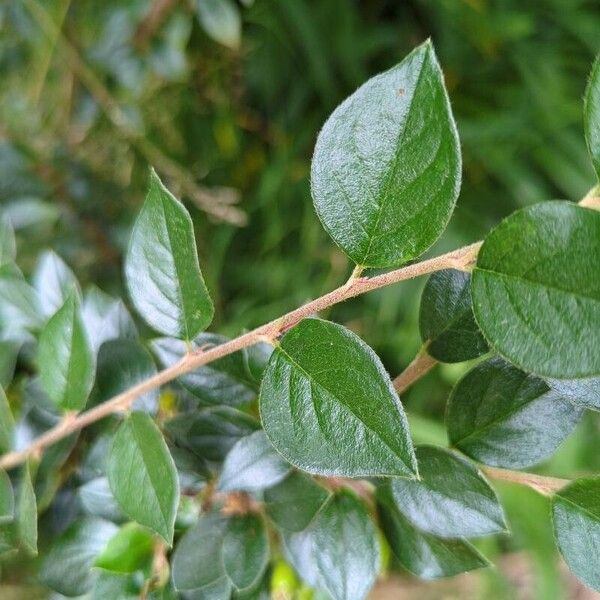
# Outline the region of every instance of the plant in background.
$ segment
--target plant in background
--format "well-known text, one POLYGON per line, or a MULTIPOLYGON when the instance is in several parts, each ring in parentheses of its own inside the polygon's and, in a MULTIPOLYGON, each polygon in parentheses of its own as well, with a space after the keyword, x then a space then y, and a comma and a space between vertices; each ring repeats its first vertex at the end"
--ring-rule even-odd
MULTIPOLYGON (((124 304, 91 287, 82 294, 73 273, 55 253, 43 254, 30 286, 15 264, 15 242, 9 223, 2 223, 0 282, 0 323, 10 360, 4 360, 0 380, 10 393, 0 397, 0 542, 3 553, 37 553, 38 526, 62 533, 40 550, 39 581, 63 595, 97 598, 261 598, 289 593, 290 564, 298 578, 319 597, 349 600, 365 598, 390 559, 424 580, 448 576, 489 565, 470 539, 509 532, 504 511, 488 478, 517 482, 552 497, 552 515, 558 547, 574 574, 591 587, 600 590, 600 568, 593 559, 600 544, 600 476, 566 480, 512 470, 530 467, 553 453, 588 409, 600 409, 600 196, 597 186, 578 205, 555 200, 525 208, 508 217, 481 242, 410 265, 443 234, 460 190, 461 158, 458 136, 441 71, 428 41, 392 69, 368 81, 334 111, 318 136, 311 173, 313 201, 322 225, 356 266, 346 284, 233 340, 206 331, 215 310, 199 266, 191 218, 153 171, 148 194, 131 236, 125 267, 125 280, 133 306, 158 337, 144 342, 124 304), (392 381, 375 352, 347 327, 315 317, 320 311, 356 296, 424 274, 432 274, 422 297, 420 324, 424 347, 407 369, 392 381), (448 400, 447 425, 451 448, 414 444, 399 394, 438 362, 453 363, 480 359, 456 386, 448 400), (19 352, 38 375, 28 380, 17 402, 10 395, 15 359, 19 352)), ((600 177, 600 62, 595 62, 585 98, 584 124, 592 162, 600 177)))

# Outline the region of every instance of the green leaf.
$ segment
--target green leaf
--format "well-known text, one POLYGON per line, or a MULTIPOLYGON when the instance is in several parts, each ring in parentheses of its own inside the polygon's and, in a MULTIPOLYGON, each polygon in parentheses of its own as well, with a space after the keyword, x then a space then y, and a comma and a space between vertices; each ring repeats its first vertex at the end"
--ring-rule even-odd
POLYGON ((48 321, 40 336, 38 352, 38 361, 41 381, 44 389, 52 401, 64 410, 81 410, 85 405, 94 382, 95 368, 95 358, 80 315, 78 301, 73 293, 61 308, 48 321))
POLYGON ((11 409, 7 398, 3 388, 0 386, 0 455, 8 452, 12 449, 15 424, 11 409))
POLYGON ((48 317, 52 315, 65 303, 67 299, 72 293, 79 294, 79 287, 75 276, 71 270, 63 260, 53 250, 48 250, 42 254, 38 260, 33 276, 33 286, 36 290, 40 299, 40 304, 44 315, 48 317))
POLYGON ((178 415, 165 424, 165 429, 169 436, 179 445, 188 449, 201 458, 214 461, 222 461, 238 440, 250 435, 260 427, 258 421, 251 416, 239 410, 226 406, 216 406, 199 411, 195 411, 178 415))
POLYGON ((552 512, 555 534, 560 552, 571 570, 580 580, 595 590, 600 591, 600 566, 595 558, 600 553, 600 477, 591 477, 577 480, 557 492, 553 499, 553 508, 552 512))
POLYGON ((193 597, 214 600, 230 600, 232 584, 225 571, 222 554, 222 546, 226 528, 227 520, 218 513, 205 513, 200 516, 198 523, 185 534, 178 543, 172 561, 172 571, 173 583, 178 591, 193 594, 193 597))
POLYGON ((30 466, 27 462, 22 470, 22 473, 17 508, 16 520, 17 530, 20 543, 30 554, 37 555, 37 542, 38 538, 37 521, 38 516, 37 511, 37 503, 31 477, 30 466))
POLYGON ((116 532, 94 562, 94 566, 113 572, 125 574, 135 572, 147 566, 150 562, 153 554, 154 542, 152 535, 147 530, 134 523, 128 523, 116 532))
POLYGON ((225 460, 219 480, 218 487, 221 491, 252 491, 267 488, 283 480, 289 473, 290 467, 275 450, 262 430, 239 440, 232 448, 225 460))
MULTIPOLYGON (((105 342, 99 349, 94 402, 99 403, 103 402, 155 375, 157 371, 152 358, 148 351, 137 340, 125 339, 118 339, 105 342)), ((158 410, 159 394, 158 390, 154 389, 147 392, 137 398, 133 405, 134 410, 142 410, 153 414, 158 410)))
POLYGON ((426 533, 421 532, 410 523, 396 508, 391 497, 391 493, 388 486, 383 486, 377 491, 377 496, 382 505, 380 514, 383 530, 395 556, 403 567, 418 577, 426 580, 444 577, 449 577, 465 572, 488 566, 489 562, 465 539, 442 539, 426 533))
MULTIPOLYGON (((232 354, 193 371, 178 378, 177 381, 203 405, 217 405, 221 404, 236 405, 246 404, 254 400, 257 395, 258 385, 249 367, 247 350, 232 354)), ((159 338, 152 342, 152 350, 164 368, 175 365, 187 352, 186 344, 180 340, 169 338, 159 338)), ((205 333, 197 337, 192 343, 192 349, 217 346, 230 340, 225 337, 217 334, 205 333)))
POLYGON ((125 520, 125 517, 116 501, 112 492, 107 477, 99 477, 89 481, 80 487, 77 494, 82 509, 86 514, 103 518, 115 522, 121 522, 125 520))
POLYGON ((139 600, 140 596, 140 587, 133 576, 116 574, 111 572, 104 571, 99 573, 94 585, 90 600, 105 600, 109 599, 128 600, 139 600))
POLYGON ((320 577, 316 561, 316 557, 314 527, 310 527, 300 532, 282 531, 282 549, 288 561, 294 568, 302 580, 309 586, 313 588, 320 588, 324 585, 320 582, 320 577))
POLYGON ((192 222, 187 210, 164 186, 154 171, 151 172, 149 189, 145 202, 134 226, 126 258, 125 269, 126 282, 133 304, 149 325, 163 334, 190 341, 213 320, 214 308, 199 267, 192 222))
POLYGON ((319 514, 314 523, 314 552, 320 580, 335 600, 359 600, 365 598, 375 581, 380 567, 380 552, 375 527, 363 503, 352 494, 347 492, 339 492, 331 499, 319 514))
POLYGON ((38 330, 43 324, 42 312, 36 292, 25 280, 20 272, 12 265, 6 264, 0 267, 0 331, 5 338, 22 339, 27 331, 38 330))
POLYGON ((318 137, 312 162, 311 183, 314 204, 318 215, 326 230, 345 253, 357 264, 372 267, 392 267, 417 257, 435 242, 444 230, 451 215, 459 192, 461 175, 461 159, 457 133, 442 75, 432 44, 428 41, 417 48, 395 67, 369 80, 339 106, 328 119, 318 137))
POLYGON ((225 529, 222 545, 223 564, 227 575, 235 589, 242 591, 254 587, 265 572, 269 559, 269 543, 264 521, 256 515, 235 516, 230 518, 225 529))
POLYGON ((131 316, 122 301, 113 298, 92 285, 84 295, 81 313, 91 343, 95 353, 105 341, 115 339, 137 339, 138 333, 131 316))
POLYGON ((568 379, 561 379, 545 378, 546 382, 557 394, 575 404, 576 406, 588 408, 598 411, 600 410, 600 377, 588 377, 590 378, 568 379))
POLYGON ((541 379, 533 375, 529 375, 495 356, 476 366, 463 377, 454 388, 448 402, 446 421, 451 444, 476 460, 489 465, 508 468, 523 468, 537 463, 551 455, 574 428, 582 416, 583 410, 575 406, 565 397, 553 390, 541 379))
POLYGON ((19 353, 23 345, 23 339, 7 339, 3 340, 0 340, 0 386, 6 388, 12 381, 14 377, 15 369, 19 353))
POLYGON ((421 480, 415 481, 397 479, 392 481, 392 493, 399 511, 422 531, 441 537, 453 538, 460 537, 477 537, 507 531, 503 512, 496 495, 485 478, 472 463, 448 450, 431 446, 420 446, 416 450, 421 480))
POLYGON ((472 308, 469 274, 458 270, 448 269, 432 274, 423 291, 420 308, 419 324, 422 339, 427 345, 427 353, 438 361, 449 363, 460 362, 475 358, 487 352, 488 346, 475 321, 472 308))
POLYGON ((110 452, 107 470, 107 474, 111 489, 120 508, 132 519, 154 531, 163 538, 168 544, 172 544, 176 513, 179 501, 179 486, 175 466, 161 433, 153 421, 146 413, 132 412, 123 422, 116 433, 110 452))
POLYGON ((548 202, 523 209, 508 217, 487 236, 480 251, 472 279, 472 293, 475 317, 485 336, 498 353, 524 370, 542 376, 569 379, 600 375, 600 281, 596 268, 600 261, 600 212, 564 202, 548 202))
POLYGON ((321 509, 330 496, 329 492, 310 477, 299 472, 292 472, 288 477, 274 487, 265 490, 264 495, 265 508, 268 516, 281 528, 291 531, 300 531, 306 528, 321 509))
POLYGON ((16 255, 16 242, 13 229, 8 219, 4 216, 0 216, 0 266, 14 262, 16 255))
POLYGON ((600 180, 600 54, 594 62, 584 97, 584 127, 587 144, 595 170, 600 180))
POLYGON ((316 319, 305 319, 283 336, 272 355, 264 375, 260 395, 261 418, 267 435, 274 446, 289 462, 310 473, 325 475, 360 476, 382 475, 414 477, 418 471, 404 411, 388 375, 376 354, 357 335, 337 324, 316 319))
POLYGON ((74 522, 70 527, 53 542, 42 563, 40 570, 39 577, 43 584, 55 591, 66 596, 78 596, 87 593, 93 587, 98 572, 92 569, 95 558, 102 550, 117 531, 117 526, 105 520, 87 517, 74 522))
POLYGON ((205 32, 214 40, 230 48, 235 49, 239 47, 241 39, 241 20, 238 8, 232 0, 196 0, 197 15, 200 23, 205 32))
POLYGON ((8 523, 12 521, 14 517, 14 495, 12 485, 9 477, 4 470, 0 469, 0 525, 8 523))

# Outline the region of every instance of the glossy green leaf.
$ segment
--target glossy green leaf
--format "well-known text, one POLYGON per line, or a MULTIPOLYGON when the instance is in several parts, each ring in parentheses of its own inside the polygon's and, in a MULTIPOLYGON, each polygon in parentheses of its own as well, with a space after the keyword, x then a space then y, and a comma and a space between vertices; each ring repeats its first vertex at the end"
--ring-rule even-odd
POLYGON ((357 335, 337 324, 313 318, 304 320, 283 336, 272 355, 264 375, 260 395, 261 418, 267 435, 274 446, 287 460, 299 468, 314 474, 353 476, 388 475, 412 478, 417 474, 417 468, 405 414, 388 375, 376 354, 357 335))
POLYGON ((172 576, 174 585, 178 591, 188 594, 194 598, 206 598, 212 600, 230 600, 232 585, 225 571, 222 554, 222 546, 226 528, 227 520, 218 513, 206 513, 201 515, 198 523, 183 536, 177 546, 172 561, 172 576))
POLYGON ((22 339, 27 331, 37 330, 42 327, 43 323, 42 311, 36 291, 26 281, 20 272, 12 265, 6 264, 0 267, 0 331, 5 338, 22 339))
POLYGON ((241 35, 241 20, 239 10, 236 4, 231 0, 196 0, 197 15, 198 19, 204 30, 211 38, 225 46, 235 49, 239 47, 241 35))
POLYGON ((16 255, 16 242, 13 229, 8 219, 4 216, 0 216, 0 266, 14 262, 16 255))
POLYGON ((459 192, 461 175, 461 159, 457 133, 442 75, 432 44, 428 41, 412 52, 397 66, 369 80, 335 110, 325 124, 318 137, 312 162, 311 185, 314 204, 318 215, 325 228, 342 250, 357 264, 373 267, 391 267, 408 261, 422 254, 441 235, 452 213, 459 192))
POLYGON ((79 287, 75 276, 71 270, 63 260, 54 252, 50 250, 45 252, 40 256, 33 275, 33 285, 37 292, 40 299, 40 304, 44 315, 48 317, 52 315, 61 307, 72 293, 79 294, 79 287))
POLYGON ((30 468, 27 462, 22 470, 22 473, 18 498, 16 516, 17 531, 20 544, 31 554, 36 555, 37 551, 38 530, 37 525, 38 514, 36 497, 32 482, 30 468))
POLYGON ((0 453, 5 453, 12 450, 15 424, 11 409, 7 398, 3 388, 0 386, 0 453))
POLYGON ((149 565, 152 558, 154 546, 154 539, 147 529, 141 527, 135 523, 128 523, 121 528, 108 542, 106 546, 97 557, 94 563, 95 566, 115 573, 132 573, 149 565))
POLYGON ((228 406, 217 406, 207 408, 201 411, 194 411, 190 413, 182 413, 165 423, 165 430, 177 444, 188 449, 201 458, 216 461, 222 461, 236 443, 242 438, 250 435, 257 430, 260 426, 257 420, 248 414, 228 406))
POLYGON ((321 582, 335 600, 359 600, 365 598, 375 581, 380 565, 380 554, 375 527, 363 503, 352 494, 347 492, 342 492, 335 495, 320 512, 314 523, 315 558, 321 582))
POLYGON ((309 527, 301 532, 293 532, 285 530, 281 530, 282 538, 282 549, 287 561, 292 565, 299 576, 308 586, 318 589, 323 587, 322 586, 315 556, 316 556, 314 527, 309 527))
POLYGON ((83 512, 91 516, 97 516, 115 522, 121 522, 125 520, 125 516, 116 501, 112 492, 107 477, 98 477, 87 482, 79 488, 77 494, 80 505, 83 512))
POLYGON ((470 274, 449 268, 431 275, 423 291, 420 308, 419 324, 422 339, 427 345, 427 353, 439 361, 449 363, 460 362, 475 358, 487 352, 488 346, 475 321, 472 308, 470 285, 470 274))
POLYGON ((421 479, 416 481, 398 479, 391 482, 392 492, 399 511, 422 531, 441 537, 476 537, 506 531, 506 525, 502 508, 494 491, 484 477, 472 463, 448 450, 432 446, 419 446, 416 451, 421 479))
POLYGON ((265 571, 269 560, 269 543, 266 528, 264 522, 259 516, 250 514, 243 516, 234 516, 229 519, 225 529, 222 545, 223 564, 227 575, 236 590, 246 590, 256 585, 265 571))
MULTIPOLYGON (((216 405, 220 404, 237 405, 245 404, 255 399, 257 395, 258 385, 250 369, 247 351, 241 351, 225 357, 193 371, 178 378, 177 381, 203 405, 216 405)), ((169 338, 160 338, 152 342, 152 349, 163 367, 168 367, 179 361, 187 352, 186 344, 180 340, 169 338)), ((205 333, 198 336, 192 343, 194 349, 216 346, 226 342, 229 339, 217 334, 205 333)))
POLYGON ((508 468, 523 468, 537 463, 551 455, 574 428, 581 418, 583 411, 558 392, 553 390, 541 379, 533 375, 529 375, 498 357, 494 357, 476 366, 462 378, 451 393, 446 414, 446 423, 451 444, 476 460, 489 465, 508 468))
POLYGON ((553 499, 553 507, 552 511, 555 534, 560 552, 571 570, 580 580, 595 590, 600 591, 600 566, 596 558, 600 552, 600 477, 579 479, 557 492, 553 499))
POLYGON ((600 375, 600 279, 596 270, 600 260, 600 212, 559 201, 534 205, 518 211, 506 219, 487 236, 479 253, 472 279, 472 291, 474 311, 478 324, 491 345, 505 358, 522 369, 543 376, 568 379, 600 375))
POLYGON ((378 498, 382 505, 380 512, 382 526, 394 554, 403 567, 418 577, 426 580, 444 577, 450 577, 461 573, 488 566, 489 562, 465 539, 443 539, 420 531, 411 524, 396 508, 391 497, 391 493, 386 485, 378 490, 378 498))
POLYGON ((95 559, 118 530, 117 526, 107 521, 101 519, 89 517, 73 522, 67 530, 56 539, 46 554, 41 566, 39 576, 43 584, 65 596, 81 596, 92 589, 98 572, 92 568, 95 559))
MULTIPOLYGON (((101 346, 98 354, 96 382, 94 397, 95 403, 103 402, 155 375, 157 371, 151 355, 138 341, 130 339, 109 340, 101 346)), ((137 398, 133 405, 133 409, 154 413, 158 410, 159 391, 155 389, 147 392, 137 398)))
POLYGON ((187 210, 164 186, 154 171, 151 172, 149 189, 145 202, 134 226, 125 262, 125 277, 130 296, 136 308, 149 325, 163 334, 190 341, 213 320, 214 308, 199 267, 192 222, 187 210))
POLYGON ((275 450, 262 430, 239 440, 232 448, 225 460, 219 480, 218 486, 221 491, 249 491, 267 488, 283 480, 289 473, 290 467, 275 450))
POLYGON ((96 353, 104 341, 123 338, 134 339, 138 338, 138 332, 130 314, 121 300, 115 299, 93 286, 85 291, 81 311, 83 320, 92 346, 96 353))
POLYGON ((40 336, 38 352, 38 360, 41 382, 50 399, 58 406, 65 410, 81 410, 85 405, 94 382, 95 370, 95 358, 79 312, 79 303, 73 293, 62 306, 47 323, 40 336))
POLYGON ((600 54, 596 59, 592 68, 584 99, 584 127, 587 144, 595 170, 600 180, 600 54))
POLYGON ((176 513, 179 501, 179 487, 175 466, 165 442, 157 426, 147 414, 134 411, 123 422, 116 433, 110 452, 107 473, 111 489, 121 509, 132 519, 158 533, 168 544, 172 544, 176 513))
POLYGON ((0 525, 8 523, 12 521, 14 517, 15 507, 14 494, 10 478, 4 470, 0 469, 0 525))
POLYGON ((314 481, 314 479, 300 472, 292 472, 288 477, 272 488, 265 490, 264 495, 265 508, 268 516, 281 528, 291 531, 301 531, 307 527, 329 498, 330 494, 326 489, 314 481))

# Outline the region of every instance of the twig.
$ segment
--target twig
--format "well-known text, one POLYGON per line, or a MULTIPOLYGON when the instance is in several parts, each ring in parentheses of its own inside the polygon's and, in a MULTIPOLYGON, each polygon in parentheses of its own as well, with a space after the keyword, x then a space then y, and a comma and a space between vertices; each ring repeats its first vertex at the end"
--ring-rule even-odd
POLYGON ((481 466, 480 470, 493 479, 506 481, 527 486, 546 496, 550 496, 571 482, 570 480, 560 478, 545 476, 524 472, 515 471, 486 466, 481 466))
POLYGON ((54 427, 36 439, 27 447, 21 450, 8 453, 0 458, 0 467, 10 469, 24 462, 30 456, 41 454, 45 448, 107 416, 128 409, 136 398, 147 392, 173 380, 182 375, 265 339, 273 340, 305 318, 341 302, 373 290, 423 275, 471 262, 479 250, 481 241, 448 253, 370 278, 353 279, 334 290, 280 317, 228 342, 210 349, 187 354, 177 363, 109 400, 75 416, 66 417, 54 427))
POLYGON ((438 361, 429 355, 426 350, 427 346, 426 343, 413 360, 393 381, 394 387, 399 394, 401 394, 416 381, 430 371, 438 362, 438 361))
POLYGON ((158 31, 177 3, 177 0, 155 0, 150 9, 138 26, 134 34, 133 42, 136 47, 143 50, 151 40, 156 32, 158 31))

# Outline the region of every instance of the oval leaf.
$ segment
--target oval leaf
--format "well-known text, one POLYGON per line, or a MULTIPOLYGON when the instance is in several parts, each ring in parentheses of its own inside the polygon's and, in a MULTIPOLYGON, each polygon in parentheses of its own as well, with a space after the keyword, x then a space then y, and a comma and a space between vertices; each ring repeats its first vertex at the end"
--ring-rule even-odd
POLYGON ((200 516, 197 524, 186 532, 177 545, 172 561, 172 571, 173 583, 178 591, 193 593, 195 598, 230 598, 232 585, 225 571, 222 554, 222 546, 226 528, 227 520, 218 513, 206 513, 200 516))
POLYGON ((318 138, 312 162, 311 183, 314 204, 319 217, 325 228, 342 250, 357 264, 372 267, 391 267, 415 258, 432 245, 444 230, 453 210, 460 186, 461 160, 457 132, 443 80, 443 76, 431 43, 427 42, 417 48, 395 67, 369 80, 335 110, 325 124, 318 138))
POLYGON ((420 481, 399 480, 392 481, 392 491, 398 510, 422 531, 442 537, 477 537, 507 531, 503 512, 495 493, 481 473, 467 460, 447 450, 431 446, 419 446, 416 452, 421 477, 420 481))
POLYGON ((557 492, 553 499, 553 520, 555 534, 560 552, 571 570, 580 580, 595 590, 600 591, 600 566, 596 558, 600 551, 600 477, 595 477, 577 480, 557 492))
POLYGON ((290 471, 290 467, 275 450, 262 430, 237 441, 227 456, 219 480, 218 488, 223 491, 252 491, 267 488, 284 479, 290 471))
POLYGON ((14 418, 7 398, 3 388, 0 386, 0 453, 4 454, 12 450, 15 425, 14 418))
POLYGON ((132 573, 149 566, 154 551, 154 539, 147 529, 141 527, 135 523, 128 523, 121 528, 108 542, 106 546, 94 561, 94 566, 116 573, 132 573))
POLYGON ((41 567, 39 576, 41 581, 50 588, 66 596, 79 596, 84 594, 92 588, 98 572, 92 569, 94 560, 118 530, 117 525, 101 519, 88 517, 74 522, 69 527, 59 538, 55 540, 46 555, 41 567))
POLYGON ((376 354, 357 336, 340 325, 316 319, 306 319, 283 336, 272 355, 264 375, 260 395, 260 411, 266 434, 277 450, 292 464, 311 473, 325 475, 361 476, 382 475, 416 477, 417 467, 405 414, 389 377, 376 354))
POLYGON ((213 320, 214 308, 200 270, 191 219, 186 209, 164 186, 154 171, 151 172, 149 192, 134 226, 126 258, 125 269, 126 282, 133 304, 149 325, 163 334, 190 341, 213 320))
POLYGON ((395 556, 403 567, 418 577, 426 580, 444 577, 449 577, 465 572, 488 566, 489 562, 467 541, 463 539, 443 539, 420 531, 411 524, 395 507, 388 486, 384 486, 378 490, 378 499, 383 506, 380 512, 383 530, 395 556))
POLYGON ((459 270, 449 269, 432 274, 423 291, 420 308, 419 324, 422 340, 427 346, 427 353, 438 361, 449 363, 460 362, 475 358, 487 352, 488 346, 475 321, 472 308, 470 285, 470 274, 459 270))
POLYGON ((71 294, 64 304, 47 323, 40 336, 38 352, 38 360, 41 382, 50 399, 58 406, 66 410, 81 410, 85 405, 94 382, 95 366, 95 357, 80 315, 78 302, 75 295, 71 294))
POLYGON ((70 294, 74 293, 79 294, 79 287, 74 274, 64 261, 54 252, 50 250, 45 252, 40 256, 33 275, 33 286, 38 293, 42 310, 45 316, 50 316, 56 312, 65 302, 70 294))
POLYGON ((123 422, 116 433, 110 452, 107 470, 110 487, 119 506, 129 517, 159 534, 168 544, 172 543, 176 513, 179 501, 179 486, 175 466, 167 447, 157 426, 147 414, 133 411, 123 422))
POLYGON ((584 99, 584 127, 587 144, 595 170, 600 181, 600 54, 596 59, 592 68, 584 99))
POLYGON ((375 582, 380 565, 380 551, 375 526, 363 503, 352 494, 347 492, 342 492, 335 495, 320 512, 312 527, 314 531, 314 554, 320 581, 335 600, 363 600, 375 582))
POLYGON ((568 379, 600 375, 600 278, 597 271, 600 263, 600 212, 564 202, 548 202, 521 209, 506 219, 487 236, 479 253, 472 280, 472 291, 475 317, 485 336, 497 352, 524 370, 543 376, 568 379))
POLYGON ((301 531, 307 527, 324 505, 330 496, 329 492, 310 477, 300 472, 293 472, 284 480, 272 488, 265 490, 264 495, 265 508, 268 515, 279 527, 289 531, 301 531))
POLYGON ((235 516, 229 519, 224 534, 222 550, 224 569, 236 590, 244 590, 253 587, 259 580, 266 569, 269 559, 269 543, 266 529, 263 520, 255 515, 247 515, 243 516, 235 516))
POLYGON ((232 0, 196 0, 197 13, 199 22, 206 33, 214 40, 230 48, 236 49, 240 46, 241 28, 241 20, 238 7, 232 0))
POLYGON ((537 463, 551 455, 574 428, 581 418, 583 410, 575 406, 565 397, 553 390, 540 378, 526 373, 496 357, 479 364, 465 375, 452 392, 447 406, 446 420, 450 442, 464 453, 483 463, 503 468, 523 468, 537 463))

